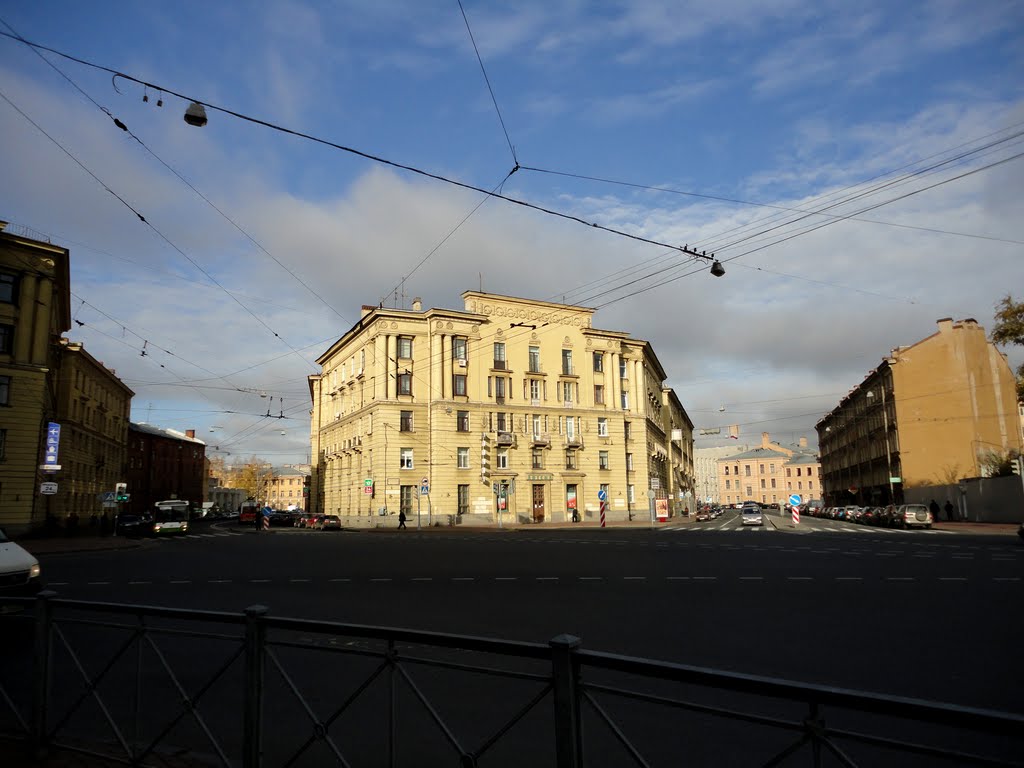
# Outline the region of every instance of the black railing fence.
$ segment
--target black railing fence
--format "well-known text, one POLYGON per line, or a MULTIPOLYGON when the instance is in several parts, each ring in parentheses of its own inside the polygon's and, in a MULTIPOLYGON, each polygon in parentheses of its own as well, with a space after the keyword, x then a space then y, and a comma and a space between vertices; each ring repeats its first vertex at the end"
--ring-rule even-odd
POLYGON ((1024 716, 748 675, 584 650, 579 639, 565 634, 542 644, 272 616, 262 605, 231 613, 67 600, 45 591, 37 597, 0 600, 0 744, 27 743, 43 765, 52 755, 75 754, 84 765, 225 766, 553 766, 808 765, 813 766, 1024 765, 1024 716))

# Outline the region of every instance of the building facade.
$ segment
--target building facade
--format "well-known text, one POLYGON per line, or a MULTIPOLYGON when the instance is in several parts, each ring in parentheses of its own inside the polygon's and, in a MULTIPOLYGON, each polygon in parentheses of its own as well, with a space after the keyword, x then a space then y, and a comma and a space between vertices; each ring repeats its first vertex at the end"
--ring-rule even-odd
POLYGON ((9 534, 17 535, 43 525, 48 507, 47 498, 55 481, 59 490, 66 476, 61 469, 41 470, 50 424, 57 421, 56 378, 50 373, 58 368, 57 341, 70 327, 69 252, 40 238, 18 235, 4 222, 0 222, 0 524, 9 534))
POLYGON ((309 467, 283 466, 271 468, 267 483, 266 496, 266 504, 276 510, 307 511, 306 497, 308 491, 309 467))
POLYGON ((648 519, 659 506, 671 507, 669 495, 692 485, 692 424, 665 383, 665 373, 650 345, 623 332, 593 329, 591 308, 466 291, 463 309, 423 309, 417 299, 410 310, 364 306, 361 320, 317 360, 323 371, 309 379, 311 401, 312 511, 358 517, 421 512, 428 520, 544 522, 599 518, 603 505, 607 519, 648 519), (673 429, 680 430, 679 449, 670 448, 673 429))
POLYGON ((205 443, 195 438, 195 430, 180 431, 156 427, 145 423, 129 423, 127 454, 127 489, 130 497, 122 511, 138 514, 152 509, 156 502, 175 499, 188 500, 192 509, 200 509, 205 499, 206 481, 205 443))
POLYGON ((761 446, 716 460, 720 504, 735 505, 750 500, 765 505, 785 506, 792 495, 799 495, 801 503, 814 499, 822 499, 821 465, 815 453, 807 448, 807 440, 801 439, 797 448, 788 448, 772 442, 768 432, 762 434, 761 446))
POLYGON ((897 348, 817 424, 827 503, 885 504, 902 502, 904 490, 954 484, 963 478, 981 477, 985 455, 1022 450, 1015 377, 1006 358, 987 338, 984 329, 973 319, 956 321, 946 317, 938 321, 938 332, 910 346, 897 348))
POLYGON ((126 482, 126 457, 128 430, 133 392, 109 369, 90 355, 81 344, 62 339, 58 347, 57 390, 57 421, 61 426, 60 446, 61 480, 56 494, 46 498, 47 511, 60 524, 66 525, 67 518, 73 513, 82 525, 88 521, 95 523, 105 513, 112 518, 114 506, 103 506, 101 493, 114 493, 117 483, 126 482))
POLYGON ((749 450, 749 445, 744 444, 740 445, 735 444, 723 446, 694 449, 695 494, 701 504, 719 504, 723 503, 719 493, 720 484, 718 460, 729 456, 733 456, 749 450))

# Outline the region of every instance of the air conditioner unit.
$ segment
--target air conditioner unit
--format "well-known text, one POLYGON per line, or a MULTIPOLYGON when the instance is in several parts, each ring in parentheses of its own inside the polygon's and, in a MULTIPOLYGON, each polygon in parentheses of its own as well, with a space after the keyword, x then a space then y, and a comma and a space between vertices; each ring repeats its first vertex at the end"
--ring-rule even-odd
POLYGON ((466 368, 467 366, 467 360, 463 359, 458 359, 457 364, 458 362, 458 367, 462 368, 466 368))

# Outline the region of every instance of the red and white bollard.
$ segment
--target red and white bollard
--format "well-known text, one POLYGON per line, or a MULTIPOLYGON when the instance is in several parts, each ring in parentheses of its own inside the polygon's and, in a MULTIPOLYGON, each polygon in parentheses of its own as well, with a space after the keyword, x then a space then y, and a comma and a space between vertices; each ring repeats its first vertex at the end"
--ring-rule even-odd
POLYGON ((606 527, 606 514, 607 502, 603 501, 600 504, 600 527, 606 527))
POLYGON ((791 507, 792 511, 792 520, 793 524, 799 524, 800 520, 799 506, 795 505, 791 507))

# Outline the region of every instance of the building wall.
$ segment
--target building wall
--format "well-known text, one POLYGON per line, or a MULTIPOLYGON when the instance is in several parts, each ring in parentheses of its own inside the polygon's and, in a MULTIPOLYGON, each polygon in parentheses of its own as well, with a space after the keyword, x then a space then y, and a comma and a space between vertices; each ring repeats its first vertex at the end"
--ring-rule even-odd
POLYGON ((662 395, 661 368, 646 342, 629 339, 626 333, 591 328, 591 309, 467 291, 463 310, 397 310, 367 306, 361 321, 319 359, 323 373, 309 378, 312 402, 311 447, 317 462, 312 471, 312 499, 323 512, 371 518, 382 512, 428 510, 439 519, 516 520, 564 521, 571 519, 573 503, 585 520, 599 515, 599 490, 607 490, 610 519, 649 514, 651 463, 656 444, 667 457, 664 432, 656 409, 647 409, 647 389, 662 395), (430 493, 420 499, 418 492, 424 478, 430 493))
POLYGON ((127 482, 130 499, 124 506, 124 511, 138 514, 151 509, 157 501, 176 499, 188 500, 191 507, 201 507, 205 493, 205 445, 191 434, 159 429, 148 425, 129 424, 127 458, 128 462, 127 482))
POLYGON ((988 451, 1004 454, 1021 449, 1015 379, 1006 359, 987 339, 984 330, 973 320, 954 321, 946 319, 938 320, 938 332, 913 345, 896 349, 817 424, 828 503, 881 504, 893 499, 897 504, 920 495, 910 490, 948 485, 961 479, 983 475, 982 462, 988 451))
POLYGON ((39 494, 41 481, 57 481, 59 486, 63 479, 59 472, 45 475, 39 469, 43 456, 43 442, 48 423, 56 419, 55 380, 50 373, 56 366, 56 354, 51 340, 58 338, 70 327, 69 298, 68 251, 39 239, 16 234, 0 221, 0 342, 0 473, 0 523, 10 535, 18 535, 43 524, 50 499, 39 494))
POLYGON ((724 446, 694 449, 694 479, 695 495, 701 503, 721 503, 718 460, 730 456, 750 450, 750 446, 733 444, 724 446))
POLYGON ((895 406, 900 438, 900 452, 905 486, 933 485, 964 477, 982 476, 981 462, 987 450, 1002 453, 1021 448, 1014 375, 1006 359, 987 339, 984 329, 972 320, 955 322, 945 319, 938 322, 939 332, 915 345, 895 352, 891 364, 896 395, 895 406))
POLYGON ((769 433, 762 433, 761 447, 718 459, 717 466, 719 502, 723 504, 735 504, 750 500, 765 504, 785 505, 791 495, 798 495, 802 502, 822 498, 821 464, 813 454, 806 450, 806 440, 801 440, 800 450, 787 448, 770 441, 769 433))
POLYGON ((127 481, 126 468, 127 435, 133 392, 110 370, 90 355, 82 345, 62 339, 59 348, 57 420, 61 425, 60 461, 62 466, 58 493, 47 501, 50 513, 62 524, 73 511, 83 525, 94 516, 113 515, 114 506, 104 507, 98 494, 114 491, 117 483, 127 481))

